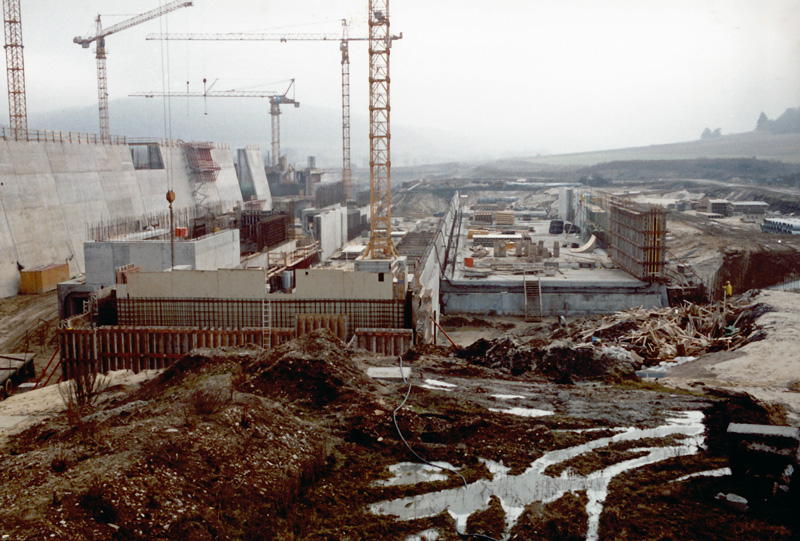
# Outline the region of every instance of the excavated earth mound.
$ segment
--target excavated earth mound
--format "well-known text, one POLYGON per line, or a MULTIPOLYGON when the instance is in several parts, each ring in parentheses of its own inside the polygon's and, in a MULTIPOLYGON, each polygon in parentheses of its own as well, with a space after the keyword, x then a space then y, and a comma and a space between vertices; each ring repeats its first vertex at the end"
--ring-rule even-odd
POLYGON ((241 389, 282 400, 302 402, 317 407, 346 402, 355 394, 376 389, 375 381, 368 377, 363 369, 345 350, 345 344, 327 329, 315 331, 298 340, 279 346, 272 351, 254 359, 245 366, 241 389))

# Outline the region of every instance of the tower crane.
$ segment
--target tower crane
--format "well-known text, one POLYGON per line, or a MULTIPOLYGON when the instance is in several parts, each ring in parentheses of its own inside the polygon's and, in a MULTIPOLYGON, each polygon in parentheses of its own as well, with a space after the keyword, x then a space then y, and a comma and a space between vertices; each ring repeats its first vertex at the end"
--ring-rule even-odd
POLYGON ((295 101, 293 97, 289 99, 288 94, 294 84, 295 80, 293 78, 289 86, 283 95, 273 95, 269 97, 270 103, 271 127, 271 149, 272 153, 271 164, 274 167, 278 165, 280 161, 280 105, 285 104, 292 104, 296 108, 300 106, 299 102, 295 101))
MULTIPOLYGON (((327 41, 339 44, 341 53, 342 85, 342 182, 347 198, 353 198, 352 175, 350 152, 350 87, 349 78, 350 72, 349 41, 368 41, 370 37, 349 37, 348 32, 348 26, 347 19, 342 19, 342 35, 319 33, 191 33, 149 34, 146 40, 194 40, 217 41, 277 41, 281 42, 296 41, 327 41)), ((391 36, 390 40, 402 39, 402 33, 398 36, 391 36)))
POLYGON ((225 97, 230 98, 268 98, 270 102, 272 150, 271 166, 277 165, 280 158, 280 123, 279 118, 281 105, 292 105, 296 108, 300 106, 300 102, 296 101, 293 96, 289 98, 289 92, 294 85, 295 80, 291 79, 289 86, 283 94, 269 91, 245 91, 227 90, 219 91, 205 90, 201 92, 165 92, 159 91, 134 93, 129 96, 136 97, 188 97, 211 98, 225 97))
POLYGON ((22 35, 20 0, 3 0, 6 59, 8 83, 9 117, 11 132, 15 139, 27 139, 27 123, 26 100, 22 35))
POLYGON ((364 254, 365 259, 394 259, 398 254, 391 239, 391 205, 390 110, 390 51, 392 40, 389 31, 389 0, 369 0, 369 33, 370 133, 370 239, 364 254))
POLYGON ((94 35, 83 37, 79 36, 74 38, 73 42, 80 45, 84 48, 88 48, 92 42, 96 43, 96 51, 100 131, 101 139, 105 141, 110 139, 109 117, 108 110, 108 96, 106 66, 106 59, 105 38, 109 35, 121 31, 184 7, 193 6, 193 1, 175 0, 167 4, 106 28, 103 28, 99 13, 96 19, 96 31, 94 35))

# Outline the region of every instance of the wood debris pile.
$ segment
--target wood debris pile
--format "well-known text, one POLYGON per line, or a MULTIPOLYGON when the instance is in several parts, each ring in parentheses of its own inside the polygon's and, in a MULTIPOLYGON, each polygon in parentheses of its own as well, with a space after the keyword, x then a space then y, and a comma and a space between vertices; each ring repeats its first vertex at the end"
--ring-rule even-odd
POLYGON ((594 341, 615 343, 632 351, 647 360, 666 360, 681 356, 697 356, 710 351, 737 349, 747 343, 763 337, 762 331, 754 327, 754 319, 769 310, 762 304, 756 304, 746 297, 734 297, 723 303, 719 302, 703 306, 688 302, 678 307, 650 310, 641 308, 615 313, 604 317, 599 323, 584 324, 575 337, 581 342, 594 341))

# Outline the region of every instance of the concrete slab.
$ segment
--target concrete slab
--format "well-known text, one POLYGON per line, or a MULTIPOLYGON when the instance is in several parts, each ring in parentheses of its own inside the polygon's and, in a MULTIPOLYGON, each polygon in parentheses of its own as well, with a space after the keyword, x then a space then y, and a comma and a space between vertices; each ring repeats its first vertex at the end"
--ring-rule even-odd
POLYGON ((411 367, 402 367, 402 373, 399 366, 396 367, 369 367, 367 370, 367 376, 377 379, 398 379, 409 378, 411 375, 411 367))

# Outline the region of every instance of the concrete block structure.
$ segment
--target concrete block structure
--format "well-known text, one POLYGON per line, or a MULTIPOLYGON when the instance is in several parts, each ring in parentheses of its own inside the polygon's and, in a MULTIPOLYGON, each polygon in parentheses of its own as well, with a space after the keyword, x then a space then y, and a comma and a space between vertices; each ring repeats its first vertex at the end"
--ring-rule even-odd
POLYGON ((728 215, 729 209, 729 201, 724 199, 715 199, 703 198, 700 202, 699 209, 701 209, 708 213, 724 216, 728 215))
MULTIPOLYGON (((85 281, 87 285, 96 287, 112 285, 116 283, 115 269, 130 264, 136 265, 146 272, 159 272, 172 268, 171 240, 144 240, 142 241, 123 241, 85 242, 84 249, 86 272, 85 281)), ((177 239, 174 243, 174 266, 185 265, 194 270, 214 270, 222 268, 236 268, 239 264, 239 231, 234 229, 222 231, 196 239, 184 240, 177 239)))
POLYGON ((739 214, 752 215, 761 215, 765 214, 769 207, 768 203, 760 201, 732 201, 728 203, 726 215, 735 215, 739 214))
MULTIPOLYGON (((155 140, 130 144, 119 138, 104 144, 56 132, 45 142, 0 139, 0 291, 2 297, 16 295, 20 288, 19 265, 30 268, 69 260, 70 275, 85 272, 83 251, 88 223, 138 216, 168 210, 165 193, 171 188, 177 194, 173 207, 179 209, 212 204, 229 211, 243 200, 229 146, 225 144, 211 144, 210 155, 217 168, 216 179, 200 187, 190 170, 184 144, 155 140)), ((256 170, 255 183, 266 197, 267 186, 256 170)), ((247 150, 248 160, 254 159, 255 150, 247 150)))

